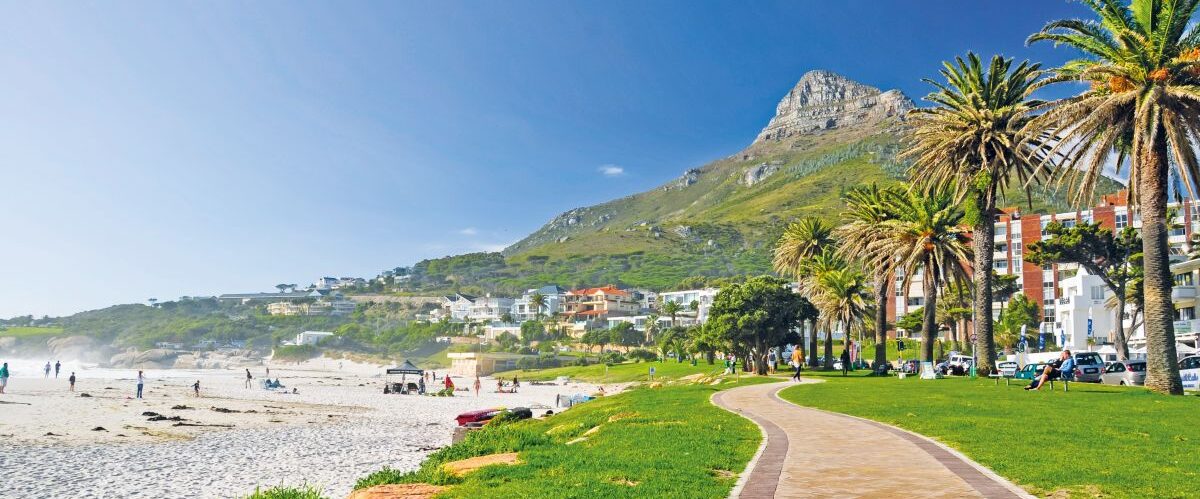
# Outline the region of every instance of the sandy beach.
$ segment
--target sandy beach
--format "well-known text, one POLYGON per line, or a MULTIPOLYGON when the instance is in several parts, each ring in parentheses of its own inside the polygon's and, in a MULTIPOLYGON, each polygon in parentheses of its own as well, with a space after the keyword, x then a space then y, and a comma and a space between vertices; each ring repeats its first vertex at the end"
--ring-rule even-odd
MULTIPOLYGON (((148 370, 143 399, 134 399, 136 370, 77 370, 76 392, 68 392, 67 372, 44 380, 40 372, 18 371, 0 400, 0 497, 160 498, 171 497, 239 497, 259 486, 308 483, 321 486, 329 497, 345 497, 359 477, 385 466, 413 470, 428 453, 449 444, 458 412, 492 407, 543 406, 536 414, 554 407, 556 396, 595 391, 593 385, 535 386, 523 383, 519 394, 495 394, 495 380, 484 377, 482 394, 461 392, 453 398, 383 395, 383 367, 320 358, 300 364, 271 366, 271 375, 296 394, 261 389, 259 383, 265 368, 252 368, 253 388, 245 388, 245 370, 148 370), (192 397, 191 384, 201 382, 201 398, 192 397)), ((452 378, 460 388, 470 386, 474 380, 452 378)))

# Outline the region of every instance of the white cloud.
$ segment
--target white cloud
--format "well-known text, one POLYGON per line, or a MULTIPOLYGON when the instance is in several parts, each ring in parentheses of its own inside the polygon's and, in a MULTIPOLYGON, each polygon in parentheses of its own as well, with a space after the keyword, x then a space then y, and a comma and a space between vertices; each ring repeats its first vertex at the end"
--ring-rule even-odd
POLYGON ((625 175, 625 171, 623 167, 617 165, 611 164, 606 164, 598 167, 598 171, 603 175, 607 177, 617 177, 625 175))
POLYGON ((471 227, 467 227, 458 231, 459 234, 467 236, 473 236, 478 234, 477 228, 471 227))

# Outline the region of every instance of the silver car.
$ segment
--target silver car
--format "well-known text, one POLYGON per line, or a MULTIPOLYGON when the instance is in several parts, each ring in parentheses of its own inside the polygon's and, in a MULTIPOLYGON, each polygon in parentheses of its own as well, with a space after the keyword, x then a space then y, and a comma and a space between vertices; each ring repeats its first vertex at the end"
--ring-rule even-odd
POLYGON ((1110 385, 1133 386, 1143 386, 1145 381, 1146 371, 1146 361, 1142 360, 1127 360, 1125 361, 1117 361, 1108 366, 1105 371, 1101 376, 1101 383, 1110 385))
POLYGON ((1105 370, 1105 364, 1102 357, 1097 352, 1080 352, 1074 354, 1075 365, 1078 370, 1076 381, 1101 383, 1101 376, 1105 370))
POLYGON ((1018 368, 1018 363, 1014 361, 1002 361, 997 364, 997 369, 1001 375, 1009 377, 1014 377, 1018 368))

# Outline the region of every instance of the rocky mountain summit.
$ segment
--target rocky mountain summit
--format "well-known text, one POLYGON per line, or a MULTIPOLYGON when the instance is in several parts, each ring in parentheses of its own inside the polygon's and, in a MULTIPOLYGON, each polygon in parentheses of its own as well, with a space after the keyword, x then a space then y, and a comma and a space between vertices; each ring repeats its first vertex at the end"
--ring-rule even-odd
POLYGON ((843 76, 825 70, 815 70, 806 73, 779 103, 775 115, 757 137, 755 143, 783 139, 796 135, 882 122, 889 118, 902 118, 905 113, 915 107, 912 101, 898 90, 882 91, 876 88, 853 81, 843 76))

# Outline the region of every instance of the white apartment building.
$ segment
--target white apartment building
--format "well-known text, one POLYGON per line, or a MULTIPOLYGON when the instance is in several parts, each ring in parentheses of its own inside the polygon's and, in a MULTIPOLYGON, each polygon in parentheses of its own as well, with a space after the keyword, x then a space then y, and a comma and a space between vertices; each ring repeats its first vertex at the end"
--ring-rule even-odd
POLYGON ((475 321, 499 321, 501 317, 511 311, 514 301, 512 298, 504 298, 494 297, 489 294, 483 297, 478 297, 471 301, 468 314, 469 319, 475 321))
POLYGON ((521 297, 514 300, 511 310, 511 314, 517 322, 522 322, 535 319, 539 312, 530 304, 534 294, 541 294, 545 300, 545 304, 541 307, 540 316, 545 317, 561 313, 564 309, 563 304, 567 291, 556 285, 548 285, 540 288, 527 290, 521 297))
POLYGON ((658 293, 657 299, 658 309, 662 311, 662 306, 669 302, 678 303, 681 308, 680 318, 688 315, 697 323, 703 323, 707 320, 714 298, 719 290, 715 288, 706 288, 702 289, 665 292, 658 293), (692 310, 693 301, 698 304, 698 310, 692 310))

